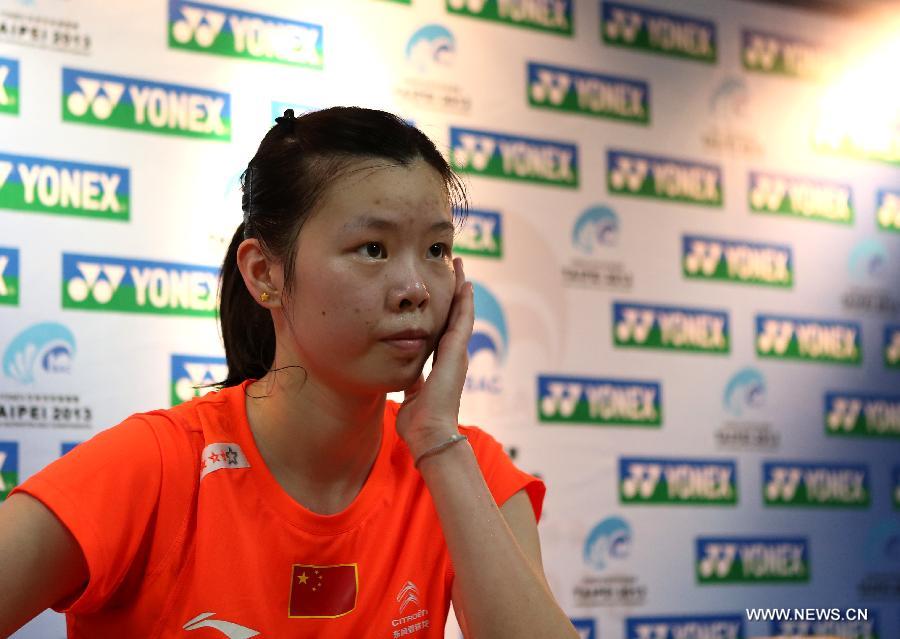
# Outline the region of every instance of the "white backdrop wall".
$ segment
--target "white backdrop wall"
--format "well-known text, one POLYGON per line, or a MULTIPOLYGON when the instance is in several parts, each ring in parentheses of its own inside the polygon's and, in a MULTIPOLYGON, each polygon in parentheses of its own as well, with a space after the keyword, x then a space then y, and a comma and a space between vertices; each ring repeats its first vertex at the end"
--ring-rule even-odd
MULTIPOLYGON (((546 575, 557 598, 585 638, 636 639, 833 635, 850 638, 900 637, 900 124, 895 62, 864 76, 870 49, 887 38, 886 25, 735 1, 429 0, 172 1, 2 0, 0 18, 0 496, 73 446, 132 413, 185 401, 197 383, 225 377, 214 313, 216 269, 240 216, 239 176, 275 115, 341 103, 386 108, 412 120, 436 141, 467 180, 473 209, 456 245, 476 286, 476 324, 460 421, 480 425, 504 443, 522 469, 542 475, 549 487, 540 532, 546 575), (749 621, 746 607, 865 608, 868 620, 799 623, 749 621), (839 81, 848 66, 858 75, 839 81)), ((62 617, 48 611, 15 637, 63 637, 62 617)))

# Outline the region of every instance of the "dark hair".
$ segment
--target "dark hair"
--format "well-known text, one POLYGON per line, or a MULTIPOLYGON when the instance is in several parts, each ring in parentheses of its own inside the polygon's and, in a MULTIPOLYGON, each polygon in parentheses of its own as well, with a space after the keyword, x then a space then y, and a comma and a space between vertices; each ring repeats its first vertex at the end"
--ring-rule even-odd
POLYGON ((264 376, 272 368, 275 351, 275 331, 270 312, 256 303, 245 286, 237 265, 237 248, 245 238, 258 238, 264 250, 284 264, 285 294, 290 294, 296 243, 302 226, 330 185, 356 161, 369 158, 384 158, 405 166, 422 158, 443 177, 452 210, 464 219, 468 207, 464 186, 430 139, 414 126, 388 112, 356 107, 333 107, 296 116, 289 109, 266 134, 241 177, 244 220, 237 228, 226 253, 221 272, 219 316, 228 369, 227 378, 215 386, 227 387, 264 376))

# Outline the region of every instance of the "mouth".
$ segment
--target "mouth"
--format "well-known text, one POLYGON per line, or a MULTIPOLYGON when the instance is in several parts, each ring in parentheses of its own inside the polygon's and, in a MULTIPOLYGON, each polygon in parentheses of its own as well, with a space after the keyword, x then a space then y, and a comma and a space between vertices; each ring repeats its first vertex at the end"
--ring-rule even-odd
POLYGON ((388 336, 380 341, 402 352, 411 353, 416 353, 427 347, 430 342, 430 336, 428 332, 420 329, 409 329, 388 336))

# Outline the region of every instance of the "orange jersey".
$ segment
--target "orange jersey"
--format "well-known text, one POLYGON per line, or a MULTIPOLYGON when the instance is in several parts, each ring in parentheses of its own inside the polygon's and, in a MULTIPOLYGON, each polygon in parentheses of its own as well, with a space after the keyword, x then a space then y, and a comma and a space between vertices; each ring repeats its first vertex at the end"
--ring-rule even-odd
MULTIPOLYGON (((268 470, 256 446, 245 413, 245 382, 170 409, 135 415, 90 439, 37 473, 12 492, 26 492, 43 502, 75 536, 86 557, 90 575, 85 591, 53 607, 66 615, 70 639, 119 639, 123 637, 203 639, 366 638, 443 638, 454 572, 433 501, 404 441, 395 432, 398 403, 386 401, 382 445, 368 479, 351 505, 335 515, 318 515, 293 500, 268 470)), ((524 487, 539 520, 545 491, 544 482, 517 469, 495 439, 477 427, 460 426, 459 431, 468 436, 487 484, 498 506, 524 487)))

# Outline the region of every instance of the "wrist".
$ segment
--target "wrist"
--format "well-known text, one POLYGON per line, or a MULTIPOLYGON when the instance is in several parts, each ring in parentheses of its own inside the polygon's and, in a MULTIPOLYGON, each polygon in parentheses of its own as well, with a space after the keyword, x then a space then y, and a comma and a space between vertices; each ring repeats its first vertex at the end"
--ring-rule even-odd
POLYGON ((449 437, 444 441, 428 449, 414 457, 414 467, 421 470, 421 464, 424 460, 441 455, 451 448, 459 448, 455 445, 469 440, 467 436, 457 432, 449 437))
POLYGON ((400 435, 407 445, 411 455, 414 459, 431 448, 440 444, 446 441, 455 434, 459 433, 458 424, 454 423, 435 423, 427 426, 423 426, 412 429, 408 429, 400 435))

